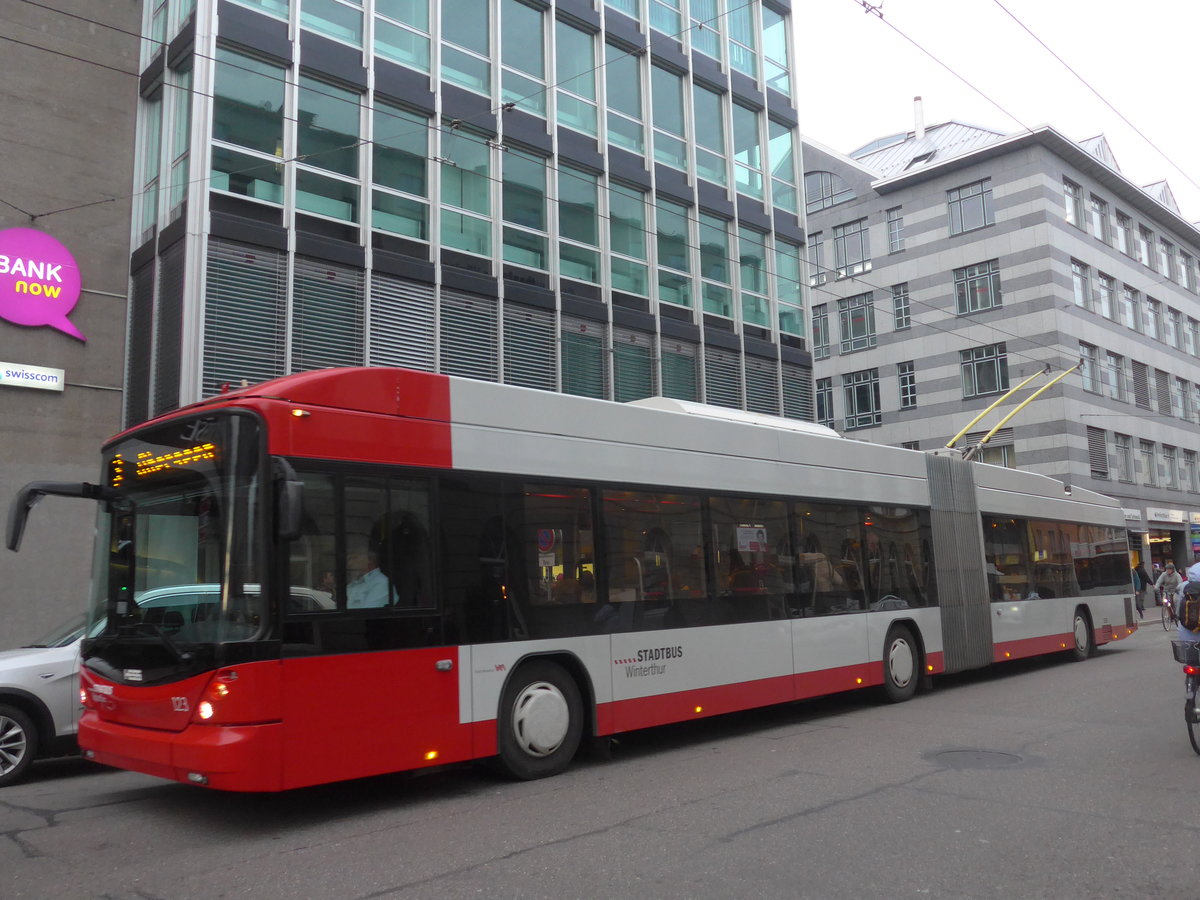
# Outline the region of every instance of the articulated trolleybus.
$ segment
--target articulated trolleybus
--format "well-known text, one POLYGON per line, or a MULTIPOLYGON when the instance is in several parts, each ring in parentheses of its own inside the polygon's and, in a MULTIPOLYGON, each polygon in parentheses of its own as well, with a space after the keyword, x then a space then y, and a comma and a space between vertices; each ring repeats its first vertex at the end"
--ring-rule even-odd
POLYGON ((33 483, 23 489, 10 511, 9 546, 16 549, 30 505, 45 494, 92 498, 100 502, 98 545, 81 679, 80 743, 87 758, 117 767, 230 791, 271 791, 492 756, 519 779, 555 775, 567 766, 583 741, 657 725, 872 686, 899 702, 934 675, 1057 651, 1081 659, 1134 630, 1122 510, 1110 499, 1031 473, 849 440, 822 426, 656 398, 619 404, 399 369, 361 368, 301 373, 213 397, 120 434, 104 447, 102 484, 33 483))

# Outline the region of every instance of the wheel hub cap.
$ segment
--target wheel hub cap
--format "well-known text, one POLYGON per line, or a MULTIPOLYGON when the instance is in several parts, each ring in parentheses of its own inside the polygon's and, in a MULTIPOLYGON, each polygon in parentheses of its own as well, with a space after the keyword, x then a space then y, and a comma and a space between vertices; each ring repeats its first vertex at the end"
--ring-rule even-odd
POLYGON ((889 676, 895 685, 902 688, 908 685, 914 675, 914 658, 912 649, 906 641, 894 641, 889 648, 888 665, 889 676))
POLYGON ((517 741, 523 750, 533 756, 548 756, 560 746, 566 737, 569 726, 569 711, 566 699, 555 686, 547 682, 537 682, 526 687, 516 699, 513 712, 513 727, 517 741))

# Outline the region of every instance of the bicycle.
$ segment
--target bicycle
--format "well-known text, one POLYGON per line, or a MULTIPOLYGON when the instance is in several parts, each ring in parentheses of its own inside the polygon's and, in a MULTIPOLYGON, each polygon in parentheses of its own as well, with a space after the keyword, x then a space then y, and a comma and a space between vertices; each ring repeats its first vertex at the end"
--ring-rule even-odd
POLYGON ((1169 631, 1176 627, 1178 623, 1178 619, 1174 609, 1172 598, 1164 593, 1162 599, 1162 603, 1160 613, 1163 627, 1165 631, 1169 631))
POLYGON ((1200 756, 1200 737, 1197 732, 1200 727, 1200 712, 1196 705, 1197 686, 1200 681, 1200 644, 1188 641, 1172 640, 1172 647, 1175 660, 1183 665, 1185 676, 1185 706, 1184 713, 1191 745, 1196 754, 1200 756))

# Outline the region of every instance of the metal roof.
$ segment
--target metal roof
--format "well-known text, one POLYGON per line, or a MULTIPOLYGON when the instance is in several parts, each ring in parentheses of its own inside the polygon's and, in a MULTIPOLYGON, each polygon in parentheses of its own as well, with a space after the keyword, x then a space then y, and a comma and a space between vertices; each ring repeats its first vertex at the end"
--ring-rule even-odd
POLYGON ((923 138, 917 139, 912 131, 902 138, 898 135, 883 141, 875 141, 849 155, 881 178, 889 178, 917 168, 938 163, 1003 139, 1005 134, 952 120, 926 128, 923 138), (882 142, 884 146, 873 150, 882 142))

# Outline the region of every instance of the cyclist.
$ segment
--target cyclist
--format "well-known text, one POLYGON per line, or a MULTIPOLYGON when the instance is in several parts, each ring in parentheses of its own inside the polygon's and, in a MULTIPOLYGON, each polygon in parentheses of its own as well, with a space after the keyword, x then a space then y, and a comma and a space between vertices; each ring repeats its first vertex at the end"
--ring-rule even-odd
POLYGON ((1159 576, 1155 582, 1154 586, 1156 593, 1165 603, 1175 596, 1183 581, 1176 569, 1174 562, 1167 562, 1165 570, 1159 576))
MULTIPOLYGON (((1174 608, 1177 614, 1181 612, 1185 587, 1190 582, 1200 582, 1200 560, 1187 569, 1185 579, 1180 584, 1175 594, 1174 601, 1174 608)), ((1178 627, 1178 640, 1192 642, 1200 642, 1200 632, 1194 632, 1186 628, 1180 623, 1178 627)))

